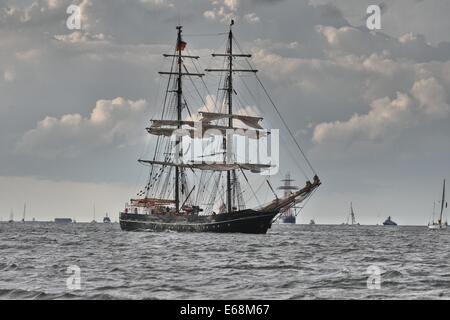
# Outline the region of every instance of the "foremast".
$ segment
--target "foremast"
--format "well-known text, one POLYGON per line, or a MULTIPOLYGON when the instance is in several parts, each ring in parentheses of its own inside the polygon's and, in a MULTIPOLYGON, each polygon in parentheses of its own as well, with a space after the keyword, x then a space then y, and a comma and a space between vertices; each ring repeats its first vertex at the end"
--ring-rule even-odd
MULTIPOLYGON (((197 73, 189 73, 183 63, 183 58, 197 59, 200 57, 196 56, 183 55, 182 52, 186 47, 186 43, 182 39, 182 26, 176 26, 177 34, 177 38, 175 54, 163 54, 164 57, 171 57, 177 59, 177 67, 176 72, 171 71, 169 72, 158 72, 161 74, 172 76, 176 76, 177 85, 176 92, 177 100, 176 107, 177 111, 176 124, 177 129, 181 128, 183 119, 182 115, 183 109, 183 76, 196 76, 201 77, 205 74, 197 73), (186 69, 184 73, 182 69, 186 69)), ((176 212, 180 212, 180 177, 183 173, 183 168, 179 166, 175 166, 174 199, 176 212)), ((176 147, 175 149, 178 154, 175 154, 175 158, 177 163, 183 154, 181 136, 176 136, 176 147)))

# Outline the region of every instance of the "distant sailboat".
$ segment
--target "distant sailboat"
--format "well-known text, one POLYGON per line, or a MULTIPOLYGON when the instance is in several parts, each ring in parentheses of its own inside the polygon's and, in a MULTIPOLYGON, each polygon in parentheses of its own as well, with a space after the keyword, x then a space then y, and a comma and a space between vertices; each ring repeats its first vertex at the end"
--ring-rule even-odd
POLYGON ((26 208, 26 202, 24 205, 23 213, 22 222, 25 222, 26 208))
POLYGON ((314 219, 311 219, 309 224, 311 225, 315 225, 316 224, 314 219))
POLYGON ((92 219, 91 223, 98 223, 96 221, 95 208, 95 204, 93 207, 93 221, 92 219))
POLYGON ((345 224, 344 222, 343 225, 358 225, 360 224, 356 222, 355 214, 353 208, 352 203, 351 201, 350 209, 350 213, 345 224), (350 219, 350 224, 349 222, 350 219))
POLYGON ((14 222, 14 214, 13 209, 11 209, 9 221, 8 219, 9 224, 10 223, 14 222))
POLYGON ((447 222, 444 223, 443 220, 443 216, 444 208, 447 208, 447 203, 445 197, 445 191, 446 183, 445 178, 443 184, 443 189, 441 205, 441 209, 440 213, 439 218, 435 223, 434 218, 434 214, 435 206, 434 204, 433 216, 433 220, 432 222, 428 224, 428 228, 431 229, 437 230, 438 229, 446 229, 447 227, 447 222))

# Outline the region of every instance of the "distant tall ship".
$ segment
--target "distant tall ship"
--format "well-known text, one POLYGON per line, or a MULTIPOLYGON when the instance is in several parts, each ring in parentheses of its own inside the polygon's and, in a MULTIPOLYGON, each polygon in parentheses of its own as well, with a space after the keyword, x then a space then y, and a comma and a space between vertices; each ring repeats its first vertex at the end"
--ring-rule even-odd
MULTIPOLYGON (((204 70, 209 73, 217 73, 219 82, 218 94, 213 106, 207 106, 202 95, 198 92, 195 79, 202 78, 205 74, 199 72, 196 63, 199 57, 189 53, 186 48, 187 44, 182 37, 182 26, 177 26, 177 38, 174 52, 162 55, 172 60, 170 71, 159 72, 168 77, 161 116, 146 129, 155 139, 153 156, 147 160, 140 159, 139 163, 150 167, 146 186, 125 207, 119 216, 121 230, 132 231, 150 230, 155 231, 204 232, 265 234, 271 226, 274 220, 278 215, 303 202, 320 186, 321 182, 263 85, 249 59, 252 55, 241 52, 237 53, 235 47, 241 50, 234 36, 232 28, 235 21, 231 21, 227 39, 225 52, 211 55, 222 60, 219 67, 204 70), (252 135, 252 139, 258 140, 267 137, 270 132, 265 131, 261 124, 262 118, 247 110, 248 105, 243 103, 239 90, 235 85, 234 77, 244 82, 242 74, 253 74, 264 93, 285 126, 294 143, 291 147, 297 147, 314 175, 313 181, 307 181, 303 187, 281 198, 277 197, 268 180, 266 181, 275 195, 275 199, 256 208, 247 208, 246 202, 257 199, 248 173, 258 174, 273 169, 275 164, 244 161, 239 161, 232 147, 233 137, 252 135), (197 142, 187 138, 195 139, 202 144, 204 132, 219 136, 216 151, 194 155, 194 159, 187 161, 183 155, 188 148, 185 142, 190 142, 189 149, 197 142), (196 113, 191 111, 190 100, 195 93, 206 110, 196 113), (242 181, 248 185, 249 197, 245 202, 241 186, 242 181), (184 95, 186 84, 192 85, 195 89, 190 91, 190 95, 184 95)), ((249 87, 242 86, 242 92, 250 91, 249 87)), ((205 81, 197 83, 206 87, 205 81)))
POLYGON ((106 215, 103 219, 103 223, 111 223, 111 219, 108 217, 108 213, 106 213, 106 215))
MULTIPOLYGON (((289 194, 298 190, 298 187, 292 185, 292 182, 296 180, 291 179, 290 175, 291 174, 287 173, 285 179, 281 180, 282 183, 283 181, 283 186, 278 187, 278 190, 282 190, 284 192, 283 196, 285 197, 289 196, 289 194)), ((283 223, 290 224, 295 224, 296 222, 295 207, 288 207, 281 215, 281 220, 283 223)))
POLYGON ((342 224, 345 225, 360 225, 360 224, 356 222, 355 214, 354 211, 353 206, 351 201, 350 206, 350 212, 345 223, 342 224))
POLYGON ((432 222, 428 224, 428 228, 436 230, 441 229, 446 229, 448 225, 447 222, 443 222, 443 213, 445 208, 447 208, 446 196, 445 192, 446 186, 446 181, 444 178, 443 187, 442 198, 441 203, 441 207, 439 217, 437 221, 434 221, 434 217, 435 205, 434 205, 432 222))

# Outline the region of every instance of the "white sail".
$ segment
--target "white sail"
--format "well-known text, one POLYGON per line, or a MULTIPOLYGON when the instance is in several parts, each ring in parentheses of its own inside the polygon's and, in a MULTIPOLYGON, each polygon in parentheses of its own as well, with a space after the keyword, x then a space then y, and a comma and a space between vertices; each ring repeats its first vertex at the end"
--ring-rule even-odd
POLYGON ((448 207, 447 206, 445 190, 446 192, 446 181, 444 178, 443 186, 443 190, 441 204, 441 209, 438 221, 436 222, 434 222, 434 217, 432 223, 427 226, 429 227, 427 228, 436 230, 441 229, 446 229, 447 227, 447 223, 443 221, 443 216, 444 208, 448 207))
POLYGON ((209 134, 224 135, 231 131, 234 135, 243 136, 253 139, 260 139, 266 137, 270 132, 242 128, 223 126, 207 124, 202 124, 202 130, 201 134, 195 127, 194 122, 186 121, 181 122, 169 120, 163 120, 159 121, 155 121, 151 127, 147 128, 147 132, 154 135, 170 137, 176 132, 178 136, 188 136, 192 138, 201 137, 208 131, 209 134), (174 126, 178 124, 178 123, 188 125, 191 127, 186 128, 168 127, 164 126, 174 126))
POLYGON ((229 118, 240 120, 242 122, 246 125, 256 129, 263 129, 263 127, 258 123, 264 118, 260 117, 251 116, 232 114, 217 113, 207 112, 199 112, 202 116, 201 122, 205 122, 209 122, 208 123, 212 121, 217 120, 229 118))
POLYGON ((273 167, 273 165, 267 164, 236 163, 191 163, 193 164, 185 163, 176 163, 163 161, 147 160, 137 160, 141 163, 151 164, 154 165, 171 166, 185 168, 204 170, 217 171, 229 171, 242 169, 243 170, 248 170, 254 173, 258 173, 265 170, 269 169, 273 167))

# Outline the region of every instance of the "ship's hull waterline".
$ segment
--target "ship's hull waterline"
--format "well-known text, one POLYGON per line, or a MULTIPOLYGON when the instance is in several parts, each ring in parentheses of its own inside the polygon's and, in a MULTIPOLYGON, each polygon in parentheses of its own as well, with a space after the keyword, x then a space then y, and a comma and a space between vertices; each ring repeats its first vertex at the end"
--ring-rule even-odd
POLYGON ((225 213, 206 216, 191 215, 155 214, 138 214, 121 212, 119 221, 122 230, 127 231, 166 231, 191 232, 237 233, 260 234, 265 234, 272 224, 274 218, 279 212, 261 212, 253 210, 243 210, 230 213, 225 213))

